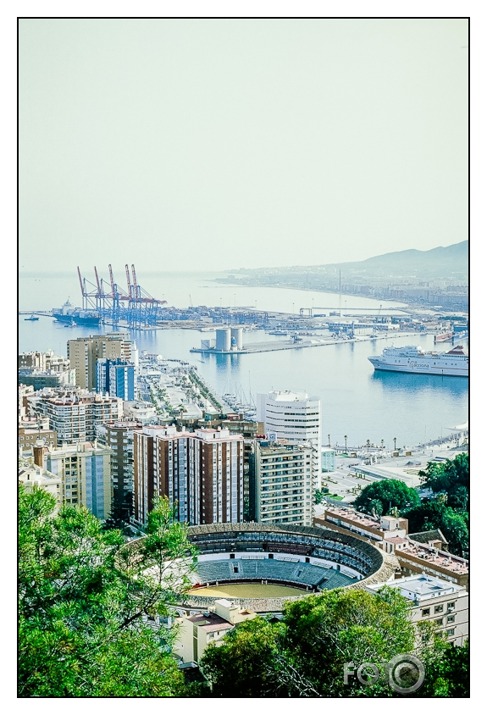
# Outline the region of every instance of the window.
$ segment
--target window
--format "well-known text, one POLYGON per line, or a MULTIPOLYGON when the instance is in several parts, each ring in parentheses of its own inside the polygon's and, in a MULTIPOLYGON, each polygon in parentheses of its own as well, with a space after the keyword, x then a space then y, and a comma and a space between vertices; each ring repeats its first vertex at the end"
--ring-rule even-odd
POLYGON ((436 624, 441 626, 443 623, 443 619, 441 618, 437 619, 435 621, 436 624))
POLYGON ((444 609, 444 607, 442 603, 441 605, 439 605, 435 606, 434 611, 435 615, 437 613, 442 613, 444 609))
POLYGON ((421 612, 422 617, 425 617, 430 615, 430 608, 425 608, 423 609, 422 610, 422 614, 421 612))
POLYGON ((448 624, 456 622, 455 621, 455 615, 449 615, 447 618, 447 622, 448 624))
POLYGON ((454 636, 455 629, 453 628, 451 628, 446 631, 447 636, 454 636))

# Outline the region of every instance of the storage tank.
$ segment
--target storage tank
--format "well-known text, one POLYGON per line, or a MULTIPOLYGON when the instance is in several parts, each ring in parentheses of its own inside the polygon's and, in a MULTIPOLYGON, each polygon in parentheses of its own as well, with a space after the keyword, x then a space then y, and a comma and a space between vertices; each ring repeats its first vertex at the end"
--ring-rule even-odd
POLYGON ((222 329, 216 329, 216 350, 223 351, 229 351, 231 347, 231 332, 230 328, 226 328, 222 329))
POLYGON ((243 328, 239 327, 234 327, 236 328, 231 328, 231 336, 232 348, 241 349, 243 348, 243 328))

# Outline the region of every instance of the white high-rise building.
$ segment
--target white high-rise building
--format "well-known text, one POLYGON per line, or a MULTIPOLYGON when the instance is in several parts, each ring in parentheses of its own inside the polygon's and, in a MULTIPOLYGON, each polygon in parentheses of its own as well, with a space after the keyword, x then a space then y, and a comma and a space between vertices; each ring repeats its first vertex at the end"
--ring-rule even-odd
POLYGON ((267 438, 271 441, 284 440, 294 444, 309 443, 313 449, 313 484, 318 488, 321 484, 321 454, 322 438, 321 415, 321 404, 318 398, 310 398, 306 392, 295 392, 284 390, 257 395, 257 420, 263 422, 267 438))

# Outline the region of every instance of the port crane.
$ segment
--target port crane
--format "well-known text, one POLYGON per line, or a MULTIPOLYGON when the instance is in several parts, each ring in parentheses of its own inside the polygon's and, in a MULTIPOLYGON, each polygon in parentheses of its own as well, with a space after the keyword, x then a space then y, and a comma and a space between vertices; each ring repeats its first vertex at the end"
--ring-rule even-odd
POLYGON ((133 328, 143 327, 154 324, 163 317, 162 308, 168 301, 156 299, 143 289, 138 280, 134 264, 131 264, 131 272, 125 263, 125 272, 127 284, 127 291, 123 290, 115 281, 112 267, 109 263, 109 282, 100 277, 97 267, 94 267, 95 283, 90 282, 86 277, 82 276, 79 265, 77 269, 83 304, 83 310, 99 314, 102 320, 116 325, 122 322, 133 328))

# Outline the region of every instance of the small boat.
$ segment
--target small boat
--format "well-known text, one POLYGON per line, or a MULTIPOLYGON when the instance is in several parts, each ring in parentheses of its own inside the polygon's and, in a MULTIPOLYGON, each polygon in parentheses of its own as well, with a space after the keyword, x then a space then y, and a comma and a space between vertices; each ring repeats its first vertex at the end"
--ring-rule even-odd
POLYGON ((39 317, 33 314, 29 317, 24 318, 24 320, 31 321, 38 321, 39 319, 39 317))
POLYGON ((441 334, 436 334, 434 337, 434 343, 450 341, 454 337, 454 333, 450 331, 449 332, 439 333, 441 334))

